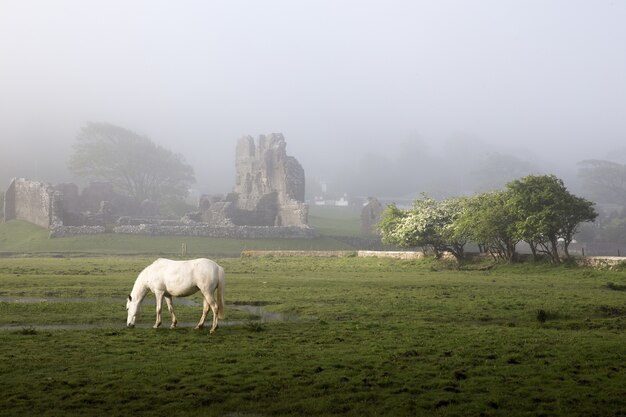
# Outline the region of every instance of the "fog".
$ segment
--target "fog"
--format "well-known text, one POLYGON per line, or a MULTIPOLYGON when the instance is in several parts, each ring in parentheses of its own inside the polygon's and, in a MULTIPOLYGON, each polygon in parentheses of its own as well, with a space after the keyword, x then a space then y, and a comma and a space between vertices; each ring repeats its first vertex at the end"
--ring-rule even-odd
POLYGON ((240 136, 280 132, 285 135, 288 153, 298 159, 306 171, 308 188, 315 191, 315 181, 325 181, 334 192, 364 195, 411 196, 422 191, 464 193, 501 184, 498 174, 553 173, 575 180, 576 162, 590 158, 626 161, 626 1, 470 1, 366 0, 264 1, 57 1, 4 0, 0 1, 0 190, 16 175, 53 182, 76 181, 65 167, 79 128, 90 121, 111 123, 150 137, 155 142, 182 156, 195 168, 198 193, 224 193, 234 186, 234 147, 240 136))

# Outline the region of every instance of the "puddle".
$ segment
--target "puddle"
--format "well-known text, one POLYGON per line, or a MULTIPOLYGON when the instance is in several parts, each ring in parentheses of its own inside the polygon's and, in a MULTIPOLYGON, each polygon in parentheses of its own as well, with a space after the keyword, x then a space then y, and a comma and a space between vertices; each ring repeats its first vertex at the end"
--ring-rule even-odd
MULTIPOLYGON (((237 326, 249 323, 293 322, 302 320, 294 313, 280 313, 265 310, 262 306, 268 303, 257 302, 252 304, 227 304, 227 307, 248 313, 257 317, 252 319, 232 320, 221 320, 218 326, 237 326)), ((9 330, 18 331, 32 328, 36 330, 84 330, 109 328, 113 329, 126 328, 125 320, 121 320, 119 324, 114 323, 104 324, 69 324, 47 325, 12 325, 0 326, 0 330, 9 330)), ((123 304, 120 299, 100 298, 56 298, 52 297, 32 298, 0 297, 0 302, 9 303, 61 303, 65 302, 76 303, 112 303, 123 304)), ((195 300, 174 298, 174 305, 180 305, 201 306, 201 303, 195 300)), ((153 323, 148 319, 146 314, 142 323, 137 324, 135 328, 151 328, 153 323)), ((195 327, 198 322, 178 322, 178 328, 195 327)), ((146 298, 142 304, 155 305, 154 297, 146 298)), ((169 329, 169 322, 164 317, 162 328, 169 329)), ((204 328, 210 327, 211 314, 210 312, 204 328)))
MULTIPOLYGON (((125 305, 126 301, 124 298, 78 298, 78 297, 62 298, 50 297, 34 298, 0 297, 0 302, 11 303, 65 303, 63 302, 72 303, 109 303, 125 305)), ((202 304, 192 299, 183 299, 175 298, 174 304, 177 305, 201 306, 202 304)), ((147 297, 141 304, 154 305, 155 301, 154 297, 147 297)))
POLYGON ((261 306, 255 305, 235 304, 237 305, 230 305, 231 308, 249 313, 260 317, 258 319, 250 321, 267 322, 271 322, 280 321, 284 322, 289 321, 298 321, 300 320, 298 316, 292 313, 283 313, 268 311, 261 306))

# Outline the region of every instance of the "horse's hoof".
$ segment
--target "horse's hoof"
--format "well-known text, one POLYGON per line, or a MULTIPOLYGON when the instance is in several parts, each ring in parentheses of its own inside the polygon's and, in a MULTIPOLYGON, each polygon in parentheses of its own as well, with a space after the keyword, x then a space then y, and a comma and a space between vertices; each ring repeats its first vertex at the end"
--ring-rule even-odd
POLYGON ((215 331, 213 328, 211 331, 210 329, 210 334, 214 334, 215 332, 215 331))

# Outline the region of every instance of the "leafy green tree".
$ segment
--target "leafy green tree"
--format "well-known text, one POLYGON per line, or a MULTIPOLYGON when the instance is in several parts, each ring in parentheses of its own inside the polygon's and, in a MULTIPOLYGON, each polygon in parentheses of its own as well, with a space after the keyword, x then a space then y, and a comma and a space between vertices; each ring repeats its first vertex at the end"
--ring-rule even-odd
POLYGON ((159 203, 182 200, 187 196, 190 185, 196 181, 193 168, 185 162, 184 158, 156 144, 150 139, 118 126, 106 123, 88 123, 79 133, 69 163, 69 169, 76 175, 96 180, 103 180, 111 183, 117 191, 141 201, 148 199, 159 203))
POLYGON ((593 207, 593 203, 570 193, 565 186, 562 180, 553 175, 535 176, 531 175, 508 183, 507 188, 510 193, 510 200, 514 214, 517 218, 516 227, 518 235, 530 245, 535 258, 539 252, 546 255, 555 263, 561 263, 559 252, 559 239, 563 244, 564 257, 569 258, 568 248, 580 224, 584 222, 596 220, 597 214, 593 207))
POLYGON ((519 220, 510 202, 510 194, 504 190, 479 194, 468 199, 466 208, 456 222, 457 227, 465 231, 464 233, 472 241, 490 253, 494 258, 514 262, 517 256, 516 247, 520 240, 519 234, 517 233, 516 224, 519 220))
POLYGON ((459 223, 459 219, 468 209, 468 198, 455 197, 446 199, 440 202, 437 207, 439 214, 439 226, 440 230, 439 235, 440 238, 438 250, 441 252, 446 251, 450 252, 459 260, 465 259, 465 246, 469 240, 469 230, 459 223))

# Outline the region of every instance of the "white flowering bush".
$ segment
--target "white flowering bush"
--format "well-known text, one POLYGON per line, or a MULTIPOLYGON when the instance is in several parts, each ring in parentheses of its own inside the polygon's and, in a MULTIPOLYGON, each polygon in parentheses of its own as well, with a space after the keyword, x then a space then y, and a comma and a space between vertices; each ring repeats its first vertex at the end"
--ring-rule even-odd
POLYGON ((431 249, 438 256, 445 251, 449 251, 459 259, 463 258, 463 247, 468 240, 454 224, 465 206, 465 200, 457 198, 445 200, 439 202, 423 194, 421 199, 415 201, 412 209, 404 210, 399 209, 394 205, 387 208, 383 214, 379 228, 384 242, 404 247, 415 247, 420 246, 426 249, 431 249))

